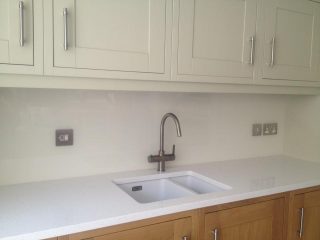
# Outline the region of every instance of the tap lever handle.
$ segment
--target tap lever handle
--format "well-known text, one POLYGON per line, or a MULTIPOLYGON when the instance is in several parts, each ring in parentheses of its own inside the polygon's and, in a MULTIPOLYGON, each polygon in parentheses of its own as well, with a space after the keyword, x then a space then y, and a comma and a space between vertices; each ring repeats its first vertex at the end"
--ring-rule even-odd
POLYGON ((172 148, 172 155, 175 155, 175 143, 172 148))

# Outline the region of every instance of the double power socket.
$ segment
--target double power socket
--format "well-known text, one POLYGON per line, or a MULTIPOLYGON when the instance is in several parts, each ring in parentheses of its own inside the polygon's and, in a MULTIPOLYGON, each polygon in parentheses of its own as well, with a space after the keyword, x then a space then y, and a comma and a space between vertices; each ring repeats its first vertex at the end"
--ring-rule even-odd
POLYGON ((252 136, 262 136, 277 135, 278 131, 278 123, 268 123, 260 124, 262 123, 252 124, 252 136))

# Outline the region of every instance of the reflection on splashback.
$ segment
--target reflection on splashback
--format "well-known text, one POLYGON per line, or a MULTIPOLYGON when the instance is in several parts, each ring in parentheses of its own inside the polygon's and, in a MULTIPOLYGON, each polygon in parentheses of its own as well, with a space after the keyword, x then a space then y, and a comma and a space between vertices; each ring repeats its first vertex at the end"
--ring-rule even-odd
POLYGON ((0 185, 49 179, 54 179, 136 169, 156 168, 156 166, 147 162, 147 155, 156 153, 159 149, 159 129, 161 117, 167 112, 173 112, 179 117, 182 127, 183 138, 176 138, 173 124, 169 118, 166 125, 165 142, 167 151, 171 151, 172 144, 176 143, 176 152, 177 158, 175 162, 170 162, 168 166, 259 156, 283 153, 283 125, 288 97, 283 96, 232 94, 157 93, 62 90, 18 89, 0 89, 0 185), (279 122, 279 132, 278 136, 258 137, 251 137, 251 124, 257 122, 270 122, 279 122), (55 147, 54 130, 61 128, 74 128, 74 145, 70 147, 55 147))

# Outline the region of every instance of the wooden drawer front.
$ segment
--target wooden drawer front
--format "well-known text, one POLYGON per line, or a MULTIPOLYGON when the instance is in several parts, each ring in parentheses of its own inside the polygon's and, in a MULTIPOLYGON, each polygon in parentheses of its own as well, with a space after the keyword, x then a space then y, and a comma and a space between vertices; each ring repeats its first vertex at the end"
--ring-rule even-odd
POLYGON ((205 239, 210 240, 214 239, 219 240, 257 240, 255 239, 264 240, 279 240, 283 239, 284 209, 284 200, 282 199, 275 200, 244 206, 215 212, 206 214, 205 217, 205 239), (217 232, 217 236, 215 239, 213 232, 216 228, 217 232))
POLYGON ((181 240, 185 236, 191 239, 195 234, 192 235, 192 217, 187 217, 181 219, 159 223, 151 225, 138 227, 131 229, 120 229, 116 227, 111 227, 105 230, 107 234, 102 234, 101 236, 101 231, 96 230, 96 232, 86 233, 81 233, 68 236, 67 235, 67 239, 59 238, 59 240, 82 240, 86 239, 95 240, 181 240))
POLYGON ((95 240, 143 240, 141 239, 148 240, 174 240, 174 223, 172 222, 168 222, 164 223, 148 226, 130 230, 115 233, 102 236, 93 238, 95 240))

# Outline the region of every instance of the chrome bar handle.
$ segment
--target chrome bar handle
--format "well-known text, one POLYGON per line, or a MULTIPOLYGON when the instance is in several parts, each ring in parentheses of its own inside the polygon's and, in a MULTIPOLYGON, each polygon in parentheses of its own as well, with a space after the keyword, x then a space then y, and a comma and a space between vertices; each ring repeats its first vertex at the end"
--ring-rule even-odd
POLYGON ((213 240, 218 240, 218 229, 217 228, 212 231, 213 236, 213 240))
POLYGON ((275 37, 273 37, 271 41, 271 58, 269 66, 272 67, 274 66, 274 60, 275 46, 275 37))
POLYGON ((250 58, 249 64, 252 65, 254 65, 254 55, 255 41, 255 37, 253 36, 251 36, 249 40, 250 44, 251 42, 250 58))
POLYGON ((300 211, 300 227, 298 233, 300 239, 301 239, 303 235, 304 221, 304 208, 301 208, 300 211))
POLYGON ((20 46, 23 47, 24 45, 24 5, 23 1, 19 1, 19 17, 20 33, 20 40, 19 38, 20 46))
POLYGON ((68 22, 67 24, 68 16, 68 10, 69 9, 65 8, 63 10, 64 27, 64 50, 67 51, 68 49, 68 22))

